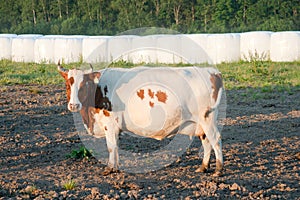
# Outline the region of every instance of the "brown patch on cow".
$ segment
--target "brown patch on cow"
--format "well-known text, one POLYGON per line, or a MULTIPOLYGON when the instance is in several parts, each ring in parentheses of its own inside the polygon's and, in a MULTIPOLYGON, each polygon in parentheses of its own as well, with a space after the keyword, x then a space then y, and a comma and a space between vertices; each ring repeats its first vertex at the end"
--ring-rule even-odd
POLYGON ((99 108, 95 108, 95 113, 99 114, 101 109, 99 108))
POLYGON ((108 90, 107 86, 104 86, 104 95, 101 89, 101 85, 99 88, 97 85, 95 96, 94 102, 95 100, 95 105, 94 105, 96 108, 105 109, 108 111, 112 111, 112 106, 111 102, 107 96, 106 96, 108 92, 108 90))
POLYGON ((107 117, 111 116, 110 115, 109 111, 108 111, 104 109, 103 112, 103 114, 107 117))
POLYGON ((209 106, 207 109, 207 110, 204 115, 204 118, 208 118, 210 113, 213 111, 209 106))
POLYGON ((205 140, 206 138, 206 134, 204 133, 199 136, 200 140, 205 140))
POLYGON ((68 79, 68 73, 64 72, 60 72, 62 71, 58 72, 60 73, 63 78, 64 78, 66 82, 65 81, 66 88, 66 92, 68 103, 70 100, 71 90, 71 86, 74 82, 74 78, 72 77, 68 79))
POLYGON ((109 153, 113 152, 112 151, 112 149, 110 148, 108 148, 109 153))
POLYGON ((89 115, 88 108, 84 106, 82 106, 82 110, 81 108, 80 113, 82 117, 83 122, 88 128, 89 126, 89 115))
POLYGON ((157 91, 155 96, 157 97, 158 101, 165 103, 166 103, 167 99, 167 94, 166 93, 159 90, 160 91, 157 91))
POLYGON ((68 103, 70 101, 71 89, 71 87, 74 83, 74 78, 72 77, 68 79, 66 77, 66 91, 68 103))
POLYGON ((65 72, 60 71, 59 73, 60 73, 62 77, 66 80, 68 80, 68 74, 69 73, 65 72))
POLYGON ((206 136, 201 126, 199 126, 199 129, 197 133, 196 132, 196 136, 198 136, 200 140, 205 140, 206 138, 206 136))
POLYGON ((149 101, 149 103, 150 107, 154 107, 154 102, 149 101))
POLYGON ((148 94, 151 99, 155 98, 154 97, 154 92, 150 89, 148 89, 148 94))
POLYGON ((94 114, 96 111, 96 109, 92 107, 89 107, 83 106, 81 110, 80 109, 80 113, 82 117, 83 122, 87 127, 92 134, 94 134, 93 129, 94 129, 94 125, 95 121, 94 114))
POLYGON ((104 125, 104 130, 107 131, 108 130, 106 125, 105 127, 104 125))
POLYGON ((216 172, 218 172, 222 171, 223 167, 223 163, 218 159, 216 161, 216 172))
POLYGON ((66 90, 67 100, 69 103, 70 99, 71 91, 71 87, 66 81, 66 90))
POLYGON ((219 73, 217 74, 211 74, 210 80, 212 84, 213 93, 212 96, 215 101, 217 101, 219 89, 223 87, 222 79, 222 75, 219 73))
POLYGON ((91 81, 94 81, 96 77, 98 79, 99 79, 101 75, 101 73, 99 72, 91 72, 93 73, 86 74, 84 75, 89 77, 87 78, 91 81))
POLYGON ((74 78, 72 77, 71 76, 68 80, 70 85, 72 86, 74 82, 74 78))
POLYGON ((139 89, 141 90, 137 91, 137 96, 141 98, 142 101, 144 98, 144 90, 143 89, 139 89))

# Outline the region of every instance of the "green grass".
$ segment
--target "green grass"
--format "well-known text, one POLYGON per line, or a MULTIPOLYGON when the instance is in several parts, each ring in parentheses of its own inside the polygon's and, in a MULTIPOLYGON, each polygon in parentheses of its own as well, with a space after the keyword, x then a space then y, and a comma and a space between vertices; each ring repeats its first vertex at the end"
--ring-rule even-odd
MULTIPOLYGON (((300 87, 300 61, 296 62, 278 63, 267 61, 252 60, 251 62, 247 62, 225 63, 215 66, 222 72, 226 89, 262 88, 262 92, 271 92, 275 90, 287 90, 291 87, 300 87)), ((29 84, 43 85, 56 84, 60 84, 64 82, 63 78, 59 75, 56 64, 46 64, 24 63, 13 62, 8 60, 0 60, 0 85, 29 84)), ((123 61, 111 63, 109 67, 123 67, 128 68, 137 66, 131 63, 123 61)), ((88 64, 78 63, 72 63, 74 64, 62 65, 66 68, 81 68, 83 66, 89 67, 88 64)), ((178 64, 174 65, 169 65, 174 67, 183 66, 188 66, 184 64, 178 64)), ((33 91, 33 93, 37 93, 39 91, 33 91)), ((106 67, 103 63, 102 67, 106 67)), ((98 69, 100 67, 94 67, 98 69)))
MULTIPOLYGON (((0 60, 0 85, 4 85, 27 84, 37 84, 41 85, 58 84, 62 83, 64 81, 59 74, 57 70, 57 65, 53 64, 42 64, 28 63, 14 62, 7 60, 0 60)), ((80 63, 76 63, 65 66, 67 68, 77 67, 80 66, 80 63)))
POLYGON ((274 89, 281 90, 287 89, 291 87, 295 87, 300 86, 300 62, 281 63, 277 63, 268 61, 261 61, 257 62, 241 62, 226 64, 221 64, 216 66, 222 73, 224 80, 226 89, 231 89, 254 88, 263 88, 261 92, 270 92, 274 89))
POLYGON ((63 188, 66 190, 73 190, 76 186, 76 182, 72 179, 70 180, 68 180, 62 184, 63 188))

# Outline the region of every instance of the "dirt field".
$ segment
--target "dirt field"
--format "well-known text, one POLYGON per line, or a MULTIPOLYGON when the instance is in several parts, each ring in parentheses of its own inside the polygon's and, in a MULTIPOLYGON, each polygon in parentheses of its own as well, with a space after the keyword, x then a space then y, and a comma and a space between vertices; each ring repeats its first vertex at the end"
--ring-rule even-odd
POLYGON ((67 110, 64 90, 63 86, 38 87, 33 85, 27 86, 1 86, 0 95, 0 199, 97 199, 300 199, 300 90, 295 88, 288 92, 264 93, 259 90, 249 92, 249 90, 227 91, 227 118, 222 132, 225 169, 222 177, 211 177, 215 166, 214 156, 212 156, 211 171, 205 174, 194 173, 201 163, 199 156, 200 142, 196 138, 189 150, 179 159, 170 166, 157 171, 145 174, 114 173, 107 176, 102 176, 105 166, 92 157, 90 160, 69 158, 65 156, 72 151, 79 149, 82 145, 74 126, 72 114, 67 110), (67 191, 63 186, 64 182, 72 179, 76 182, 75 189, 67 191))

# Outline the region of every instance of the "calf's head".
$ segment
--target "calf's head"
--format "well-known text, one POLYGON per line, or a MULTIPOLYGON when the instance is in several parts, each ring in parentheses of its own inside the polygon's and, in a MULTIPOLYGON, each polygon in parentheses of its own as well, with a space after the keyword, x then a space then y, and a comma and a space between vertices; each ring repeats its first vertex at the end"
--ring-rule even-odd
POLYGON ((84 106, 90 106, 87 104, 91 104, 90 100, 94 100, 95 91, 100 77, 100 72, 93 72, 93 69, 87 71, 74 69, 68 70, 69 69, 64 69, 60 64, 60 62, 58 62, 58 67, 57 67, 59 72, 65 80, 66 85, 66 89, 68 104, 68 109, 72 112, 77 112, 81 110, 83 105, 84 106))

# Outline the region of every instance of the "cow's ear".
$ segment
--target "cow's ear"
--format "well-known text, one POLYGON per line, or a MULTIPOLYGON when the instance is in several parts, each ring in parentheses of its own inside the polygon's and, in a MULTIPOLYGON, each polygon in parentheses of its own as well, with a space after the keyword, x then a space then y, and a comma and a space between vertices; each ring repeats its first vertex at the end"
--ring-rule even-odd
POLYGON ((92 75, 92 79, 96 85, 97 84, 98 84, 100 79, 101 73, 99 72, 95 72, 91 73, 92 75))
POLYGON ((68 80, 68 74, 69 70, 67 69, 65 69, 61 66, 60 61, 59 59, 58 63, 57 68, 60 73, 65 80, 68 80))

